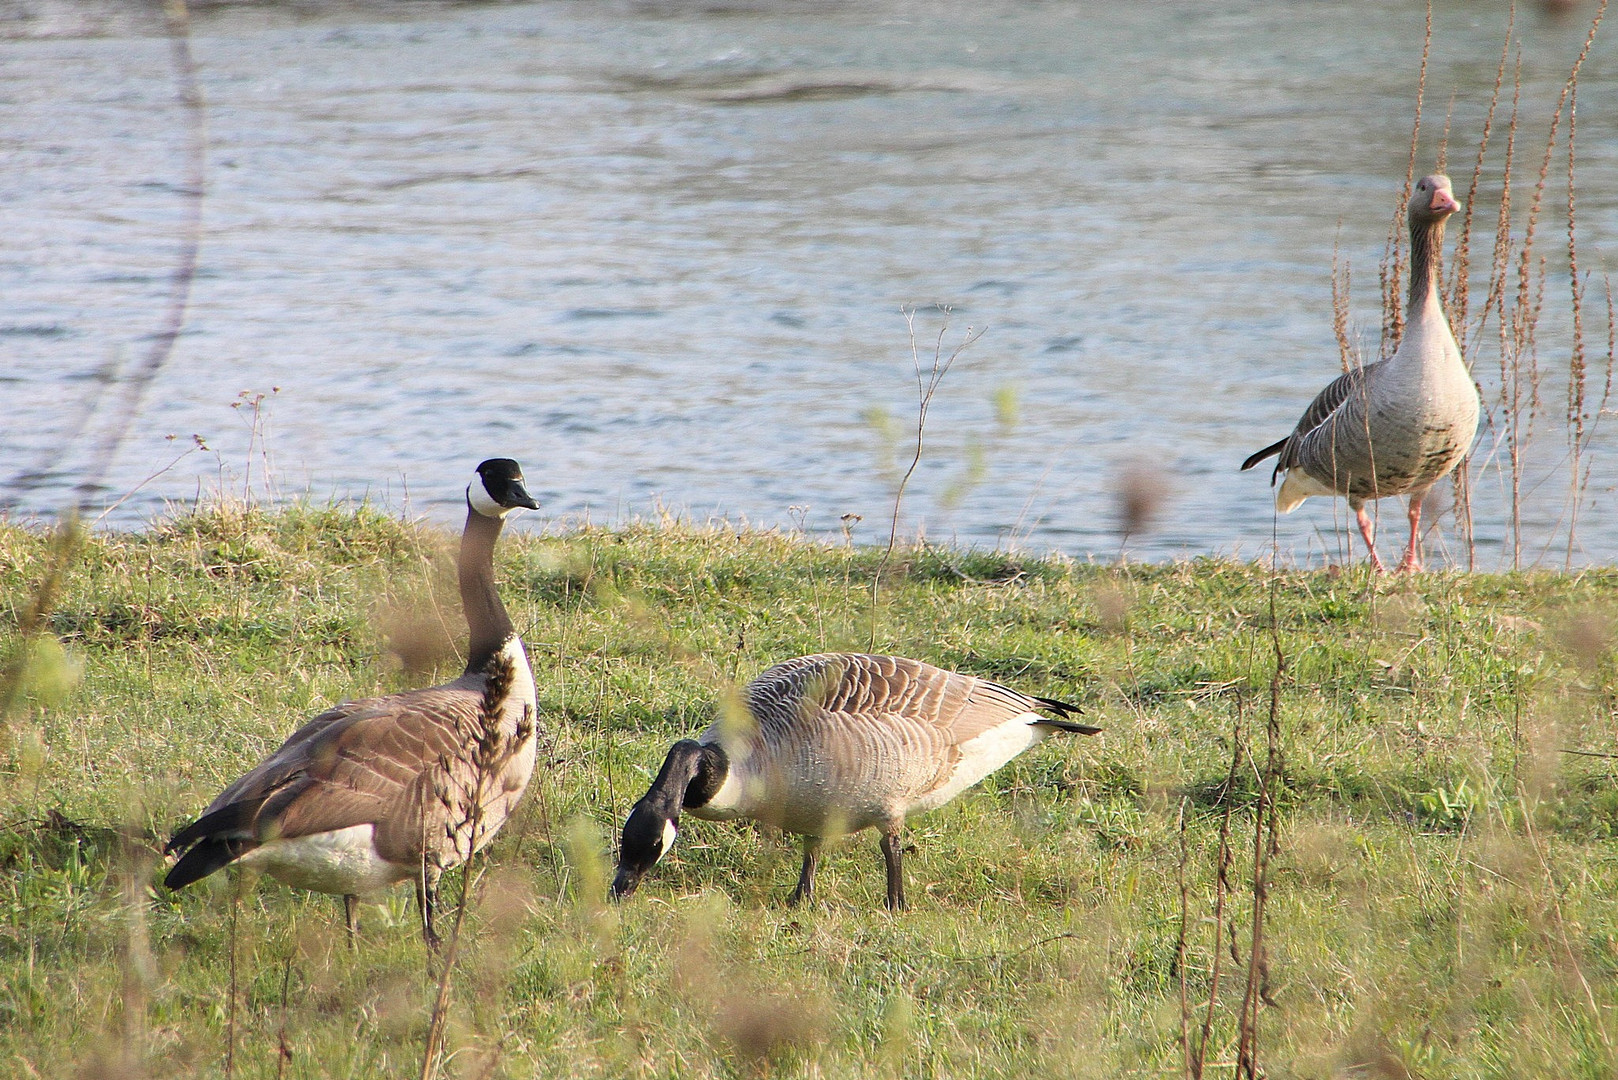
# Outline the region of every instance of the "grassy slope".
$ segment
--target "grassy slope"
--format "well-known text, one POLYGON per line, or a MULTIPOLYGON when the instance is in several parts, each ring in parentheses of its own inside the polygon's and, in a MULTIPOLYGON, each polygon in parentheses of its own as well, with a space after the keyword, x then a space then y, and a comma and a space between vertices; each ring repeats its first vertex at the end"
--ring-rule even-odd
MULTIPOLYGON (((1216 844, 1227 807, 1237 842, 1228 912, 1242 964, 1222 958, 1208 1075, 1229 1075, 1247 957, 1253 773, 1225 788, 1237 713, 1261 731, 1274 663, 1268 627, 1273 580, 1260 568, 1215 561, 1117 570, 932 550, 896 555, 873 618, 870 584, 881 553, 818 547, 783 536, 649 529, 512 540, 500 552, 502 589, 532 652, 553 759, 499 843, 469 921, 476 937, 454 983, 451 1074, 565 1077, 1163 1075, 1179 1071, 1180 814, 1185 813, 1190 914, 1186 991, 1199 1019, 1210 988, 1216 844), (876 646, 1081 702, 1106 735, 1051 741, 910 829, 908 914, 881 912, 881 865, 870 833, 845 841, 825 862, 813 911, 782 906, 798 866, 795 841, 748 827, 688 821, 676 852, 621 910, 599 905, 611 835, 674 739, 705 725, 715 697, 779 658, 824 649, 866 648, 876 646)), ((209 513, 135 535, 93 538, 68 580, 53 624, 66 652, 41 654, 27 709, 0 732, 0 1075, 65 1075, 132 1051, 160 1075, 220 1074, 230 1040, 232 920, 238 989, 233 1070, 244 1076, 397 1076, 417 1071, 431 991, 404 891, 364 910, 362 949, 343 948, 336 902, 261 881, 239 896, 224 873, 178 896, 153 889, 131 904, 154 860, 108 827, 161 837, 311 712, 342 698, 419 684, 456 672, 452 539, 372 512, 209 513)), ((1360 573, 1287 573, 1273 583, 1286 666, 1281 711, 1287 783, 1269 906, 1267 1004, 1259 1013, 1259 1050, 1271 1076, 1359 1075, 1610 1076, 1618 1061, 1618 863, 1611 838, 1618 802, 1613 760, 1560 754, 1562 746, 1612 747, 1618 572, 1371 581, 1360 573)), ((14 653, 17 611, 39 575, 46 544, 37 533, 0 526, 0 649, 14 653)))

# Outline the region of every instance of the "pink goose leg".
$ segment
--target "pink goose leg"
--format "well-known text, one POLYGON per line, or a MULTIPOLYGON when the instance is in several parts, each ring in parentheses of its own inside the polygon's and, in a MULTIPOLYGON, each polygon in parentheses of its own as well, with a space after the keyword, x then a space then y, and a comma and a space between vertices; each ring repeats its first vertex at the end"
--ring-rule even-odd
POLYGON ((1354 508, 1358 525, 1367 547, 1373 569, 1379 573, 1386 572, 1386 568, 1380 559, 1374 544, 1374 533, 1373 526, 1364 504, 1362 503, 1354 508))
POLYGON ((1420 532, 1421 510, 1424 493, 1410 495, 1408 513, 1410 525, 1409 542, 1405 556, 1399 568, 1401 572, 1410 572, 1419 571, 1422 567, 1420 551, 1420 532))

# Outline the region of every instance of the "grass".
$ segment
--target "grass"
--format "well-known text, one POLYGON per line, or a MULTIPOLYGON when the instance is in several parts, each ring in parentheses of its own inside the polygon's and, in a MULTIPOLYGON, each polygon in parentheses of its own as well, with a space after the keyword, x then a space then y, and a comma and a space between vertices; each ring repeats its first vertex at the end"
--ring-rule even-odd
MULTIPOLYGON (((1261 764, 1276 637, 1281 648, 1279 849, 1270 862, 1255 1040, 1267 1076, 1612 1076, 1618 1032, 1618 762, 1562 750, 1611 751, 1618 698, 1618 570, 1372 579, 1362 567, 1303 573, 1214 560, 1150 567, 1098 567, 995 553, 899 547, 874 591, 884 552, 720 528, 640 528, 507 538, 498 557, 502 590, 534 658, 549 757, 477 883, 450 1000, 445 1074, 468 1077, 1181 1076, 1219 964, 1204 1075, 1232 1074, 1248 971, 1257 765, 1230 770, 1237 721, 1261 764), (797 841, 756 828, 686 819, 677 848, 622 908, 602 903, 614 833, 674 739, 704 727, 718 698, 777 659, 822 649, 867 648, 875 625, 878 647, 1080 702, 1105 735, 1049 741, 907 831, 908 913, 886 914, 876 838, 864 833, 830 849, 808 911, 783 906, 797 871, 797 841), (1219 885, 1219 835, 1228 815, 1231 869, 1219 885), (1213 913, 1222 890, 1226 924, 1215 954, 1213 913)), ((346 948, 338 901, 220 874, 178 895, 150 886, 157 842, 308 715, 342 698, 418 685, 457 673, 453 536, 368 509, 210 510, 131 534, 92 535, 62 583, 46 642, 31 655, 22 707, 0 728, 0 1076, 237 1075, 244 1077, 387 1077, 419 1073, 435 989, 404 887, 362 911, 362 948, 346 948)), ((0 663, 19 649, 16 628, 49 554, 42 532, 4 524, 0 540, 0 663)))

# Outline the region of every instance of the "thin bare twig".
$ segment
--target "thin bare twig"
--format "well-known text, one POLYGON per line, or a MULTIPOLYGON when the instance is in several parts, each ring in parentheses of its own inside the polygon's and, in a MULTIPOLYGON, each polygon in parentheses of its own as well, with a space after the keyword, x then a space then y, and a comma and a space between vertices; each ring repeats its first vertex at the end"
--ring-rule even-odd
POLYGON ((516 672, 507 655, 498 652, 485 670, 485 682, 478 720, 478 737, 473 752, 473 771, 465 814, 465 856, 462 862, 462 880, 453 923, 445 946, 424 1051, 420 1080, 433 1080, 441 1064, 445 1030, 447 1025, 452 977, 459 953, 470 898, 482 876, 478 858, 485 822, 485 801, 500 796, 501 778, 507 764, 529 737, 535 737, 534 719, 525 702, 522 714, 509 734, 504 729, 507 701, 516 672))
POLYGON ((1196 1080, 1202 1080, 1208 1045, 1211 1038, 1214 1013, 1217 1004, 1223 957, 1222 941, 1225 924, 1225 909, 1230 892, 1229 873, 1234 859, 1230 842, 1235 789, 1245 755, 1244 726, 1245 698, 1239 694, 1236 700, 1236 714, 1232 732, 1232 756, 1224 787, 1225 805, 1220 827, 1215 882, 1214 925, 1209 996, 1196 1046, 1191 1056, 1190 1075, 1196 1080))
POLYGON ((1278 790, 1283 780, 1280 715, 1282 690, 1288 664, 1279 633, 1279 572, 1272 572, 1269 599, 1270 616, 1269 634, 1274 664, 1270 681, 1269 705, 1266 722, 1267 754, 1263 768, 1257 771, 1258 797, 1254 813, 1254 830, 1251 875, 1252 911, 1246 978, 1238 1030, 1236 1075, 1256 1080, 1263 1075, 1258 1063, 1257 1011, 1261 1002, 1270 1004, 1267 955, 1264 933, 1264 922, 1269 890, 1269 860, 1278 850, 1278 790))
POLYGON ((280 1001, 280 1020, 277 1035, 277 1080, 283 1080, 286 1068, 292 1057, 292 1053, 287 1037, 287 1018, 292 957, 289 953, 284 962, 283 977, 280 1001))
POLYGON ((932 401, 942 381, 962 352, 980 338, 984 331, 968 327, 964 338, 945 359, 943 352, 943 341, 948 329, 949 307, 940 307, 946 318, 935 342, 930 368, 924 371, 917 344, 914 324, 916 309, 912 307, 903 310, 908 333, 917 385, 918 399, 914 452, 910 463, 897 485, 890 522, 890 536, 872 582, 870 648, 875 651, 877 643, 878 601, 880 586, 896 545, 902 500, 906 489, 922 458, 927 415, 932 401))
POLYGON ((229 930, 229 995, 227 1011, 227 1042, 224 1075, 229 1080, 234 1076, 234 1069, 237 1027, 237 1006, 239 994, 238 969, 238 927, 240 902, 243 885, 238 873, 233 882, 229 930))
POLYGON ((181 232, 179 256, 171 273, 168 308, 145 359, 123 383, 124 393, 105 410, 113 419, 96 441, 72 505, 61 515, 46 561, 43 575, 19 623, 18 641, 21 646, 0 676, 0 719, 12 713, 22 692, 32 640, 43 628, 60 591, 63 578, 84 537, 80 522, 85 502, 108 471, 149 388, 166 363, 183 327, 200 249, 206 154, 206 115, 189 42, 189 19, 184 0, 166 0, 164 11, 178 96, 188 115, 188 147, 185 188, 186 214, 181 232))
POLYGON ((1187 808, 1189 800, 1182 798, 1178 813, 1177 829, 1179 838, 1179 856, 1177 864, 1177 882, 1179 890, 1180 911, 1175 964, 1178 975, 1180 1030, 1184 1076, 1189 1080, 1193 1077, 1186 965, 1187 941, 1189 921, 1189 887, 1187 877, 1187 866, 1189 858, 1187 830, 1187 808))

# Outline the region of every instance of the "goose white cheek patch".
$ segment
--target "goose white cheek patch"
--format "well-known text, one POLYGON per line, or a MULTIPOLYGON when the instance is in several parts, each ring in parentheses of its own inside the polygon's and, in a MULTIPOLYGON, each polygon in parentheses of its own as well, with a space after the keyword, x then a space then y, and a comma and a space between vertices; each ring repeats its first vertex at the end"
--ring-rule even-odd
POLYGON ((672 821, 665 821, 662 840, 662 846, 659 854, 659 858, 666 854, 672 847, 677 834, 677 831, 672 821))
POLYGON ((508 513, 507 508, 503 507, 490 496, 484 486, 481 478, 474 478, 473 482, 467 487, 467 499, 472 508, 485 517, 502 518, 508 513))

